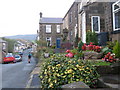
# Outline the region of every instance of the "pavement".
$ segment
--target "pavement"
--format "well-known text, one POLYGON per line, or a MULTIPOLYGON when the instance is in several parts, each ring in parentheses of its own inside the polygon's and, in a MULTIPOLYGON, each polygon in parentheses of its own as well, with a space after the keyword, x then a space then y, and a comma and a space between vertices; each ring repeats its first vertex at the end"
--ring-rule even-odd
POLYGON ((29 80, 26 86, 26 88, 40 88, 40 77, 39 79, 40 67, 39 68, 38 63, 32 72, 31 72, 29 80))

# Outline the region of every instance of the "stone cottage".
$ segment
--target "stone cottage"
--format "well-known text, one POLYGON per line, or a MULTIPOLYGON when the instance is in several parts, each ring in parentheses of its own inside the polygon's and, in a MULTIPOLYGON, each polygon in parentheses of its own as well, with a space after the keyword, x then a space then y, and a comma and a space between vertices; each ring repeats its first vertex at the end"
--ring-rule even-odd
POLYGON ((39 31, 39 39, 47 42, 47 45, 50 46, 54 45, 58 48, 60 48, 61 40, 62 42, 62 37, 63 23, 62 18, 54 18, 42 17, 42 13, 40 13, 39 29, 38 33, 39 31))
MULTIPOLYGON (((119 19, 120 17, 119 12, 119 8, 117 8, 116 13, 118 14, 115 14, 115 12, 114 8, 115 4, 114 3, 116 2, 97 2, 99 1, 95 0, 94 1, 93 3, 92 0, 89 2, 90 1, 86 2, 84 1, 80 3, 79 4, 79 22, 78 20, 79 24, 79 36, 84 43, 86 43, 86 34, 87 30, 95 31, 98 35, 98 40, 100 45, 105 45, 107 41, 112 41, 116 40, 120 41, 119 36, 119 19)), ((116 3, 118 3, 117 1, 116 3)))

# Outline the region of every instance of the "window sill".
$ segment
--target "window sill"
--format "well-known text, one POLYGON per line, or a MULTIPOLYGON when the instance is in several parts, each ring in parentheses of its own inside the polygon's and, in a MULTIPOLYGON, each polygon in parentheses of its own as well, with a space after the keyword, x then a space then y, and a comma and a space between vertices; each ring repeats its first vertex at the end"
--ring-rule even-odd
POLYGON ((120 32, 120 30, 115 30, 117 31, 112 31, 111 34, 119 34, 120 32))

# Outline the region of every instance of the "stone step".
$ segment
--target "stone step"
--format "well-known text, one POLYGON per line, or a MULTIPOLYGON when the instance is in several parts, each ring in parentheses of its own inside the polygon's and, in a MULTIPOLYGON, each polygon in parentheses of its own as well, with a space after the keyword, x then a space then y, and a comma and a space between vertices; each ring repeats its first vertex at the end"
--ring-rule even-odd
POLYGON ((107 86, 111 88, 120 88, 120 75, 105 75, 107 76, 103 76, 98 79, 105 84, 107 86))
POLYGON ((106 83, 116 84, 120 84, 120 75, 105 75, 107 76, 103 76, 98 79, 100 79, 106 83))
POLYGON ((116 89, 120 88, 120 84, 116 84, 104 83, 106 85, 110 87, 111 88, 118 88, 116 89))

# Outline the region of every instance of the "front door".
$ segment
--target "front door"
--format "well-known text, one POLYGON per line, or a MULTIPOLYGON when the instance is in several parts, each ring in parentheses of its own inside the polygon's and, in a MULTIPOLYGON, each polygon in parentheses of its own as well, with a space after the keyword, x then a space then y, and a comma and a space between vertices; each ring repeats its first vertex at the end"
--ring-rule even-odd
POLYGON ((82 29, 82 42, 85 43, 86 43, 86 16, 84 11, 81 15, 81 19, 82 17, 81 21, 82 25, 81 23, 82 27, 81 25, 82 29))
POLYGON ((59 38, 57 38, 56 43, 56 47, 59 48, 60 48, 61 44, 61 39, 59 38))

